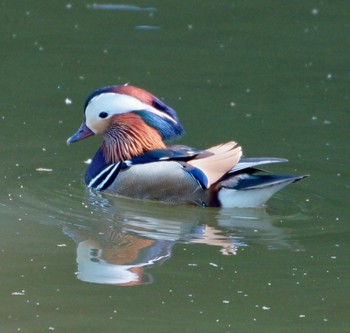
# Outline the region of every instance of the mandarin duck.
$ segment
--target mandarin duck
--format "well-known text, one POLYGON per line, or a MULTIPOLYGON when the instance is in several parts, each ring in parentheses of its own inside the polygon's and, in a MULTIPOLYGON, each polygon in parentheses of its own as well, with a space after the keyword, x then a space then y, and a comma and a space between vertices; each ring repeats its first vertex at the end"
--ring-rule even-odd
POLYGON ((232 141, 202 150, 181 145, 167 146, 165 142, 178 138, 183 134, 184 130, 175 111, 154 95, 140 88, 128 85, 115 85, 102 88, 90 94, 85 102, 83 122, 77 132, 67 140, 68 144, 96 135, 103 136, 103 142, 88 167, 85 178, 86 187, 111 194, 141 199, 157 200, 172 203, 186 203, 204 206, 229 207, 260 207, 275 193, 287 185, 305 178, 307 176, 261 174, 260 166, 264 164, 286 162, 284 158, 242 158, 242 149, 236 142, 232 141))

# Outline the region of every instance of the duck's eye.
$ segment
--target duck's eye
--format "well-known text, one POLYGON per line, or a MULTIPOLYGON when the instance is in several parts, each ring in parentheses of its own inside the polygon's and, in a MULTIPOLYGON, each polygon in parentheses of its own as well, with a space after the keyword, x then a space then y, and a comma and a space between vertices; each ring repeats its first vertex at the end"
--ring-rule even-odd
POLYGON ((99 113, 99 117, 103 119, 107 117, 108 115, 108 113, 104 111, 103 111, 99 113))

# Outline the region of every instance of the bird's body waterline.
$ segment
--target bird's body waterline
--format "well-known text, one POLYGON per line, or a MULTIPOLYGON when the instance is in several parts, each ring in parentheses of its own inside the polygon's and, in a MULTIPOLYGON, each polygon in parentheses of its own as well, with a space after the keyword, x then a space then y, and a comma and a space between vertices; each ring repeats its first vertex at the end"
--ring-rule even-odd
POLYGON ((265 164, 283 162, 288 160, 277 158, 242 158, 242 149, 236 142, 232 141, 203 150, 196 149, 186 146, 167 146, 166 142, 180 137, 183 133, 183 128, 175 111, 149 92, 133 86, 123 85, 102 88, 91 94, 85 103, 84 120, 78 131, 67 140, 68 144, 95 135, 103 135, 103 143, 92 160, 86 173, 85 182, 88 187, 111 194, 141 199, 156 200, 174 203, 185 203, 206 206, 239 207, 258 207, 263 205, 273 194, 289 184, 307 176, 274 175, 262 173, 258 166, 265 164))

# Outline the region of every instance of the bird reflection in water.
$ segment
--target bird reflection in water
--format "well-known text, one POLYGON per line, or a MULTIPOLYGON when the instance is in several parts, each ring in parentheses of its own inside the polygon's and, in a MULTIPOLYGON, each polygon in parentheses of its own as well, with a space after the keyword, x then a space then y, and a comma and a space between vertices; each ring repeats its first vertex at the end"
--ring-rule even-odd
POLYGON ((78 267, 77 278, 81 281, 104 284, 110 284, 130 286, 152 282, 152 276, 144 273, 144 267, 160 264, 171 255, 171 249, 174 243, 170 241, 153 239, 141 237, 135 233, 124 231, 122 227, 112 228, 107 226, 106 224, 100 223, 100 228, 104 226, 105 230, 97 232, 92 230, 89 231, 69 228, 65 228, 65 232, 77 242, 77 261, 78 267))
MULTIPOLYGON (((97 194, 90 194, 89 199, 95 217, 88 227, 75 225, 65 226, 63 232, 77 243, 77 278, 82 281, 94 283, 124 286, 132 286, 154 282, 152 276, 144 269, 160 265, 171 257, 173 247, 177 242, 188 243, 199 243, 217 246, 223 255, 231 255, 236 254, 238 247, 246 246, 244 233, 231 231, 234 230, 245 229, 245 234, 262 227, 267 228, 271 242, 271 234, 277 234, 276 241, 281 241, 281 230, 273 226, 269 220, 267 224, 258 217, 247 218, 245 210, 242 216, 232 216, 232 211, 228 214, 215 210, 211 211, 197 207, 164 205, 164 204, 120 198, 110 198, 97 194), (220 225, 224 225, 224 230, 220 225)), ((266 216, 262 210, 253 210, 254 214, 266 216)))

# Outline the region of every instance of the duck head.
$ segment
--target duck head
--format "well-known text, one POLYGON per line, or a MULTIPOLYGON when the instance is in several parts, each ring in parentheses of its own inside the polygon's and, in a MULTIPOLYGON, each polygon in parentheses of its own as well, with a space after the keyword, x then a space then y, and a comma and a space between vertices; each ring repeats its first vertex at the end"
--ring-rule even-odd
POLYGON ((115 163, 121 160, 126 160, 150 150, 154 149, 165 148, 165 141, 176 139, 183 134, 183 128, 175 111, 159 99, 150 93, 144 90, 133 86, 125 85, 119 85, 102 88, 89 95, 85 103, 84 112, 84 120, 78 131, 67 140, 67 144, 73 143, 94 135, 102 135, 104 140, 102 147, 107 162, 115 163))

